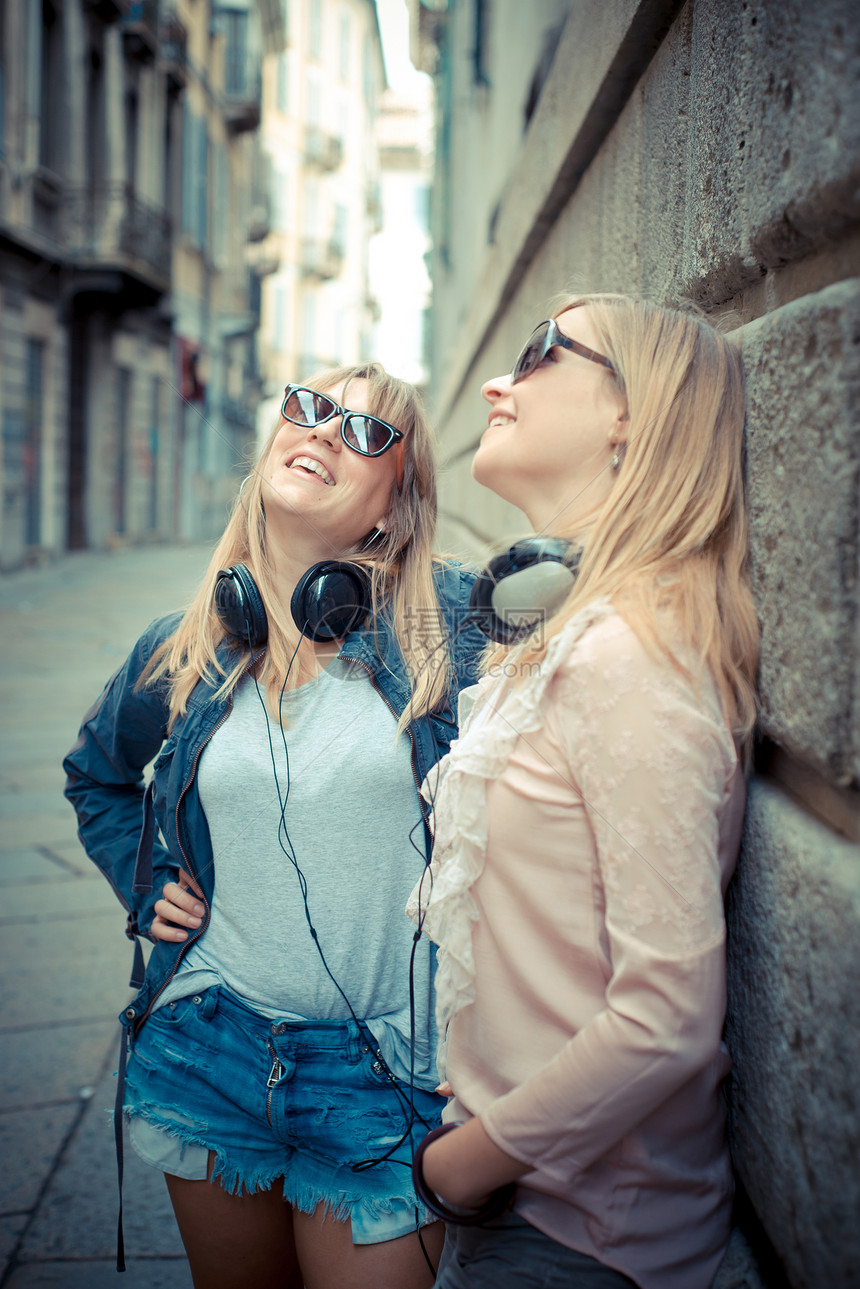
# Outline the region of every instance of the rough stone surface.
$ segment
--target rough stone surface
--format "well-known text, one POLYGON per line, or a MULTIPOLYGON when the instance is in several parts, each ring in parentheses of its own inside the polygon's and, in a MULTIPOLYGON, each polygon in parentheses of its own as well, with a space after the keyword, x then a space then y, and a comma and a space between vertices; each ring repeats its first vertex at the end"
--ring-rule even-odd
POLYGON ((713 1283, 712 1289, 766 1289, 758 1270, 756 1260, 740 1228, 735 1228, 732 1232, 727 1250, 713 1283))
MULTIPOLYGON (((612 56, 606 41, 630 19, 632 8, 602 5, 594 15, 596 40, 575 37, 592 18, 590 5, 573 16, 546 85, 546 95, 518 160, 502 160, 505 175, 493 236, 484 248, 472 245, 436 277, 436 349, 433 387, 446 427, 454 403, 468 393, 469 367, 510 313, 521 318, 522 282, 536 267, 528 297, 529 311, 572 277, 593 289, 640 289, 656 297, 689 292, 708 306, 723 303, 772 272, 843 236, 860 218, 860 113, 857 108, 860 67, 860 25, 853 0, 821 0, 813 19, 799 0, 777 5, 750 4, 745 0, 690 0, 679 13, 617 120, 608 117, 600 150, 583 175, 569 175, 571 200, 549 228, 542 228, 538 253, 509 280, 556 174, 562 175, 577 130, 590 134, 595 127, 572 87, 597 86, 595 71, 612 56)), ((498 192, 500 154, 453 131, 452 224, 481 225, 489 194, 498 192)), ((490 100, 481 109, 482 130, 489 131, 499 109, 490 100)))
POLYGON ((748 392, 748 464, 753 582, 762 629, 762 728, 775 740, 822 770, 831 781, 847 783, 860 771, 860 748, 855 743, 858 664, 855 647, 860 489, 860 432, 856 420, 860 396, 860 278, 803 298, 744 329, 743 343, 748 392))
POLYGON ((730 1089, 732 1151, 736 1167, 769 1236, 785 1266, 793 1289, 842 1289, 860 1284, 860 1092, 856 1075, 860 1060, 860 998, 856 985, 860 963, 860 850, 814 822, 774 788, 753 780, 747 813, 742 858, 729 898, 729 1005, 727 1037, 734 1063, 730 1089))
POLYGON ((691 231, 684 276, 704 301, 721 300, 781 263, 801 257, 860 218, 860 114, 857 110, 857 86, 860 73, 860 25, 854 0, 819 0, 813 11, 799 0, 783 0, 778 4, 755 4, 742 0, 710 0, 694 4, 691 77, 696 141, 692 152, 691 231))

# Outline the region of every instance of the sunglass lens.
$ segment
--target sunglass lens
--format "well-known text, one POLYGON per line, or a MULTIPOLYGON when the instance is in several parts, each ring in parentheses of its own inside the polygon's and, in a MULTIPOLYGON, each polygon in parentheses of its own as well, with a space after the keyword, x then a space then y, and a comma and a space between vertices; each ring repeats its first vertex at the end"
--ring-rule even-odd
POLYGON ((377 455, 389 445, 392 439, 391 431, 385 424, 373 417, 353 414, 346 419, 343 429, 344 438, 352 448, 363 455, 377 455))
POLYGON ((514 384, 530 374, 540 362, 546 353, 546 341, 548 330, 548 324, 544 323, 533 333, 521 352, 517 360, 512 373, 512 379, 514 384))
POLYGON ((294 423, 312 425, 325 421, 332 415, 336 405, 329 399, 313 390, 302 388, 294 388, 286 398, 283 407, 283 415, 294 423))

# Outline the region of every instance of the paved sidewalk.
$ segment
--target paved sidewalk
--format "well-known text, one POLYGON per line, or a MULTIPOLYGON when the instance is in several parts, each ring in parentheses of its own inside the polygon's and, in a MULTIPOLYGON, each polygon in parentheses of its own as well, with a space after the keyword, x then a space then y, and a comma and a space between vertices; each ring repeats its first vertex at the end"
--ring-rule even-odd
POLYGON ((0 1289, 190 1289, 191 1278, 161 1176, 126 1152, 125 1229, 128 1273, 118 1280, 115 1272, 116 1188, 112 1122, 119 1026, 116 1018, 127 997, 132 948, 124 933, 124 914, 108 885, 87 860, 77 839, 73 812, 62 796, 61 758, 73 742, 82 716, 151 618, 187 603, 206 565, 209 550, 198 546, 136 549, 107 554, 76 553, 46 567, 0 576, 0 708, 3 724, 0 761, 0 1105, 0 1289))

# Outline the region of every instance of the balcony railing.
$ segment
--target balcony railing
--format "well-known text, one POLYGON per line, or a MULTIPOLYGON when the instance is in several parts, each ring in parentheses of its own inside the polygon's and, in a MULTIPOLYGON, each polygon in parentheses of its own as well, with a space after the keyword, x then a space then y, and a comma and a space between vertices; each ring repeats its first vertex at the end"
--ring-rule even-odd
POLYGON ((256 130, 260 123, 261 115, 261 79, 259 73, 252 73, 244 80, 234 84, 232 88, 226 90, 224 96, 224 113, 227 129, 232 135, 256 130))
POLYGON ((164 291, 169 285, 171 270, 171 227, 169 218, 163 209, 142 201, 128 184, 116 184, 94 190, 80 189, 69 191, 64 198, 65 238, 69 250, 77 259, 79 268, 118 269, 142 280, 151 287, 164 291))
POLYGON ((304 276, 322 281, 337 277, 342 269, 344 260, 344 248, 336 240, 307 237, 302 239, 301 252, 301 269, 304 276))
POLYGON ((160 50, 162 63, 171 89, 178 93, 186 85, 188 70, 187 43, 187 30, 174 13, 168 12, 162 14, 160 28, 160 50))
POLYGON ((146 61, 154 58, 158 45, 158 16, 159 0, 128 0, 124 15, 121 21, 121 28, 126 52, 133 57, 146 61))
POLYGON ((334 171, 340 166, 343 156, 343 146, 342 141, 339 137, 329 134, 315 126, 307 126, 305 132, 304 158, 307 164, 324 171, 334 171))
POLYGON ((85 8, 92 12, 104 23, 111 23, 120 18, 124 17, 129 7, 129 0, 83 0, 85 8))

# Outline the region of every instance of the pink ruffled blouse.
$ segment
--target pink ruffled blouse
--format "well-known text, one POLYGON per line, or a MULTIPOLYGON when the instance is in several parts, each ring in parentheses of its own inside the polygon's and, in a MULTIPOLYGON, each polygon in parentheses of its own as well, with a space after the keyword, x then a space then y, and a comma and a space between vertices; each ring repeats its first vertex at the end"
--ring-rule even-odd
MULTIPOLYGON (((513 688, 504 676, 486 676, 477 688, 475 705, 429 791, 435 802, 436 841, 431 890, 426 879, 419 894, 424 928, 439 945, 437 988, 442 1070, 455 1091, 444 1118, 459 1121, 478 1114, 495 1144, 533 1169, 520 1181, 515 1209, 545 1234, 626 1274, 644 1289, 709 1289, 728 1240, 732 1189, 720 1084, 731 1064, 720 1040, 725 1008, 725 934, 723 896, 737 856, 745 795, 744 780, 714 685, 706 673, 698 688, 661 657, 652 656, 607 601, 584 609, 551 643, 539 674, 513 688)), ((409 912, 418 916, 418 889, 409 912)))

